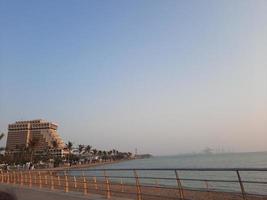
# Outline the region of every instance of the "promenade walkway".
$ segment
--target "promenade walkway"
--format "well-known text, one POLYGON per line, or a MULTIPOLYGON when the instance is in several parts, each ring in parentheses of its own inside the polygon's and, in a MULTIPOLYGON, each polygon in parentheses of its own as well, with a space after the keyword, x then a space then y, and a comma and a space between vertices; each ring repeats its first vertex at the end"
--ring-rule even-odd
MULTIPOLYGON (((81 193, 71 192, 67 193, 60 191, 52 191, 44 189, 32 188, 22 187, 14 185, 12 185, 0 184, 0 191, 2 191, 10 193, 16 196, 17 200, 86 200, 84 199, 91 200, 105 200, 107 199, 99 195, 91 194, 87 196, 82 195, 81 193)), ((122 198, 118 198, 112 197, 114 198, 110 198, 110 200, 128 200, 130 199, 122 198)))

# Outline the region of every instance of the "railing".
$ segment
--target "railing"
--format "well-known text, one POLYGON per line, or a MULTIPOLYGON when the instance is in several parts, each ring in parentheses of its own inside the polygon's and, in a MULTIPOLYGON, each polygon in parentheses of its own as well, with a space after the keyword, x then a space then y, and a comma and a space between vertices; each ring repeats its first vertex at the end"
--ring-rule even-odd
POLYGON ((83 169, 55 170, 47 170, 11 171, 1 172, 0 179, 1 183, 20 185, 22 187, 32 187, 47 188, 51 190, 63 190, 66 192, 81 192, 85 195, 95 194, 99 194, 104 196, 108 199, 114 196, 124 197, 128 199, 146 200, 168 199, 193 200, 202 199, 209 200, 232 199, 250 200, 267 199, 267 168, 208 168, 190 169, 186 168, 172 169, 167 168, 147 169, 110 169, 101 168, 97 169, 83 169))

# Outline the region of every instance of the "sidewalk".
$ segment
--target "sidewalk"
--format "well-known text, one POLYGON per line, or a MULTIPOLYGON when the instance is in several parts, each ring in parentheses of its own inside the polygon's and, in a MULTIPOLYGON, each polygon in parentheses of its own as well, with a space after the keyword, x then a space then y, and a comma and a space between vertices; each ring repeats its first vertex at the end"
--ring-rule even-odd
MULTIPOLYGON (((60 191, 51 191, 44 189, 33 188, 29 188, 12 185, 0 184, 0 191, 4 191, 13 194, 17 197, 17 200, 86 200, 84 199, 91 200, 106 200, 106 198, 102 196, 93 194, 89 194, 85 196, 80 193, 72 192, 67 193, 60 191)), ((129 200, 129 199, 113 197, 109 200, 129 200)))

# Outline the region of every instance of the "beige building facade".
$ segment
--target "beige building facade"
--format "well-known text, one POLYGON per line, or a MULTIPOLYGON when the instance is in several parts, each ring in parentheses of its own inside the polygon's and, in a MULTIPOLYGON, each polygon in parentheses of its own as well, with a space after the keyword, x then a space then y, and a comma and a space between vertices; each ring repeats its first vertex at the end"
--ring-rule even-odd
POLYGON ((6 152, 10 153, 14 152, 18 152, 29 147, 34 140, 35 142, 34 149, 36 153, 41 153, 49 150, 53 153, 58 154, 63 154, 64 152, 65 145, 63 141, 57 132, 58 125, 57 124, 40 119, 25 121, 17 121, 14 123, 8 125, 8 133, 6 145, 6 152), (57 146, 55 149, 55 142, 57 146))

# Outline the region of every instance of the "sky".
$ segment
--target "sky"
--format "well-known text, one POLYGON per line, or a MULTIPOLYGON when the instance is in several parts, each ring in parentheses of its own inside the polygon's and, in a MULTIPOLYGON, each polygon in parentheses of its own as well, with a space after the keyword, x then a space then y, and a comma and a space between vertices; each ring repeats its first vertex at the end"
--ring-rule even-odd
POLYGON ((115 149, 134 152, 136 147, 139 153, 151 153, 155 155, 165 155, 198 152, 207 147, 229 151, 267 151, 267 1, 261 0, 184 1, 164 0, 138 0, 134 1, 116 0, 107 1, 101 0, 58 0, 38 1, 0 0, 0 132, 7 132, 8 124, 20 120, 43 119, 55 122, 59 125, 58 131, 65 142, 72 141, 76 144, 89 144, 96 148, 105 149, 115 149))

